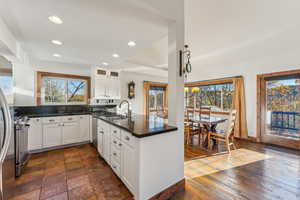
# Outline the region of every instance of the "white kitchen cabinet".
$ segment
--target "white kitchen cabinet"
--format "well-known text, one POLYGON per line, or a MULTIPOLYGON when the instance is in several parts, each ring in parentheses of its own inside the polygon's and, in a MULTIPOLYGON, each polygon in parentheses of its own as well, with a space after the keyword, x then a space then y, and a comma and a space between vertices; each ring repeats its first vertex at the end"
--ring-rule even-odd
POLYGON ((119 72, 115 71, 109 71, 102 69, 97 69, 94 76, 95 77, 94 88, 94 97, 97 99, 120 99, 120 83, 119 72))
POLYGON ((43 146, 43 134, 42 123, 41 118, 33 118, 29 120, 29 122, 30 126, 28 130, 28 149, 30 150, 34 150, 41 149, 43 146))
POLYGON ((136 167, 135 162, 135 149, 125 143, 122 143, 121 154, 121 178, 122 180, 131 192, 134 193, 136 176, 136 172, 135 167, 136 167))
POLYGON ((98 131, 97 134, 97 149, 99 153, 103 158, 104 154, 104 133, 101 129, 101 131, 98 131))
POLYGON ((96 76, 98 77, 95 77, 95 83, 94 87, 95 93, 95 98, 108 98, 108 85, 107 78, 102 76, 100 77, 96 76))
POLYGON ((80 134, 80 142, 89 141, 90 137, 90 116, 88 115, 84 115, 79 117, 80 134))
POLYGON ((110 164, 110 135, 111 137, 110 130, 110 125, 106 123, 103 123, 103 133, 104 131, 103 140, 104 140, 103 143, 103 157, 106 161, 106 162, 110 164))
POLYGON ((63 140, 63 144, 68 144, 80 142, 80 134, 79 123, 77 122, 64 122, 62 126, 62 132, 63 140))
POLYGON ((44 148, 57 146, 62 145, 62 132, 61 123, 51 123, 47 124, 43 124, 43 146, 44 148))

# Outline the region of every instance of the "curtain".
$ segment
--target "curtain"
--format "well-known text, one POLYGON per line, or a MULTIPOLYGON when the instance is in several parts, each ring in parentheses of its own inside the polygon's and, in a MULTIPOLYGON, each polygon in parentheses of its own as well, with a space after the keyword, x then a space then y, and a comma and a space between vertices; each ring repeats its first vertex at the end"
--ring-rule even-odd
POLYGON ((246 117, 246 106, 245 97, 244 78, 242 77, 236 77, 238 78, 233 78, 233 81, 235 89, 234 93, 233 98, 232 108, 237 110, 237 116, 236 123, 234 131, 234 136, 238 138, 248 138, 248 133, 246 117))

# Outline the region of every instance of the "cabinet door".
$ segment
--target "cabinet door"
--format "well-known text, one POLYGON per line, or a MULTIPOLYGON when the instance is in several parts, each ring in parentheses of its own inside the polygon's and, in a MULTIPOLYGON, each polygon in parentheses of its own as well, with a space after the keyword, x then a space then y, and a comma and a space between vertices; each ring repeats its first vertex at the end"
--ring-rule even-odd
POLYGON ((104 137, 103 139, 104 135, 104 132, 102 131, 98 131, 97 134, 98 147, 97 148, 99 153, 103 158, 104 154, 104 139, 103 141, 104 137))
POLYGON ((55 123, 51 124, 44 124, 43 127, 43 147, 50 147, 57 146, 62 144, 62 130, 60 124, 61 123, 55 123))
POLYGON ((62 133, 63 137, 63 144, 65 144, 76 143, 80 141, 80 134, 79 123, 75 122, 69 122, 67 123, 63 123, 62 133))
POLYGON ((43 147, 43 136, 42 123, 40 118, 31 118, 29 122, 30 126, 28 130, 28 148, 29 150, 33 150, 42 149, 43 147))
POLYGON ((136 193, 134 192, 135 186, 135 172, 136 174, 135 167, 135 152, 134 148, 133 148, 128 145, 124 143, 123 144, 121 150, 122 153, 121 158, 122 162, 121 167, 121 177, 123 181, 128 188, 132 193, 136 193))
POLYGON ((103 143, 104 148, 103 155, 104 159, 110 164, 110 134, 111 136, 110 131, 110 129, 108 124, 107 123, 103 123, 104 138, 102 139, 104 140, 103 143))
POLYGON ((118 78, 109 78, 107 81, 109 82, 108 87, 108 93, 110 97, 111 98, 115 99, 119 99, 120 97, 120 82, 118 78))
POLYGON ((81 142, 88 141, 89 141, 90 135, 90 117, 87 115, 83 116, 80 116, 79 120, 80 124, 79 123, 80 129, 80 140, 81 142))
POLYGON ((105 77, 96 77, 95 80, 95 87, 94 85, 95 91, 95 98, 106 98, 107 96, 107 82, 105 77))

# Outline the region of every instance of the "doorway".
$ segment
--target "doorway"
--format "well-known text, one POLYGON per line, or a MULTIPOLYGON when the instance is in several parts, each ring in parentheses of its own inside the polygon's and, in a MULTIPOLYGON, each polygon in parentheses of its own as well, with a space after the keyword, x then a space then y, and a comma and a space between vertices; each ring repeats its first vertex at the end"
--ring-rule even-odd
POLYGON ((274 73, 258 75, 258 124, 258 130, 261 142, 283 146, 298 149, 300 148, 300 123, 299 119, 300 107, 300 70, 274 73))
POLYGON ((152 117, 156 117, 167 118, 168 111, 167 98, 168 91, 167 84, 163 83, 157 83, 145 81, 144 84, 144 112, 147 116, 152 117))

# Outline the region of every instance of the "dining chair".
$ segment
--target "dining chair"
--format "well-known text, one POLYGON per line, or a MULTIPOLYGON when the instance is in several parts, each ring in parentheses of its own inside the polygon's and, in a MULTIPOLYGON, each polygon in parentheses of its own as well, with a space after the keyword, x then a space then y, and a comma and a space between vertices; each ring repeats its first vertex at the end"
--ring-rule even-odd
POLYGON ((184 128, 185 134, 185 144, 190 144, 190 143, 195 135, 198 135, 198 143, 200 146, 201 138, 201 130, 199 124, 194 122, 193 117, 195 113, 194 110, 188 110, 187 108, 186 113, 185 124, 184 128))
POLYGON ((215 132, 209 131, 208 134, 208 146, 210 150, 212 150, 213 144, 212 140, 220 141, 225 142, 227 149, 230 154, 231 150, 231 146, 233 146, 233 149, 236 149, 236 147, 234 143, 234 129, 236 121, 237 110, 231 110, 228 123, 226 129, 224 130, 219 130, 215 132))

